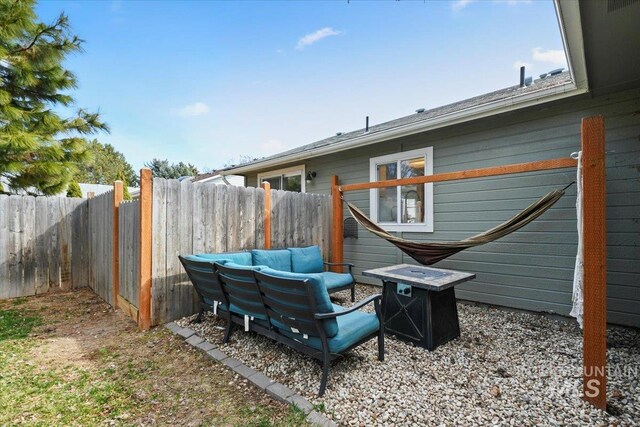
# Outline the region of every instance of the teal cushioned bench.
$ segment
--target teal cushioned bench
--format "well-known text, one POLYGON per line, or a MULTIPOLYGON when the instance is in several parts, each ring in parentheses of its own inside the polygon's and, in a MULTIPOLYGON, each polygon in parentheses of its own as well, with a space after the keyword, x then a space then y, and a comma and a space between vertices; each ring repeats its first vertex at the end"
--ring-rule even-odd
POLYGON ((321 274, 286 272, 265 267, 253 273, 261 294, 271 325, 279 332, 273 338, 323 362, 323 373, 319 393, 320 397, 325 391, 331 360, 343 353, 370 339, 378 337, 378 359, 384 360, 384 329, 381 322, 380 295, 374 295, 349 308, 345 308, 332 304, 321 274), (366 313, 358 309, 371 302, 375 303, 375 313, 366 313))
POLYGON ((329 293, 333 293, 351 288, 351 297, 352 303, 355 299, 355 280, 352 271, 353 265, 348 263, 340 264, 349 268, 349 273, 341 273, 325 271, 325 265, 330 265, 323 261, 322 254, 319 246, 316 245, 307 247, 266 250, 251 250, 253 265, 265 265, 275 270, 289 272, 307 274, 319 274, 323 276, 325 285, 329 293))

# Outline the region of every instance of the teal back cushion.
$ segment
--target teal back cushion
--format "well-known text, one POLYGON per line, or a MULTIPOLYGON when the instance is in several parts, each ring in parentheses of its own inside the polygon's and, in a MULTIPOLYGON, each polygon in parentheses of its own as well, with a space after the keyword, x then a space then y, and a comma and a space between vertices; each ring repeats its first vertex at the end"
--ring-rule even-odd
MULTIPOLYGON (((281 278, 299 280, 308 280, 311 286, 317 313, 333 313, 334 309, 328 294, 323 278, 320 274, 309 274, 286 272, 269 268, 264 268, 259 271, 265 274, 276 277, 281 278)), ((336 319, 335 318, 322 321, 327 337, 334 337, 338 332, 338 325, 336 319)), ((275 289, 281 292, 293 292, 293 290, 280 287, 274 283, 263 282, 262 286, 275 289)), ((291 307, 311 310, 310 304, 302 307, 296 304, 291 304, 291 307)), ((279 328, 282 325, 276 324, 279 328)))
POLYGON ((276 270, 288 272, 291 272, 291 255, 289 251, 285 249, 280 250, 251 250, 253 265, 263 265, 276 270))
POLYGON ((319 246, 318 245, 301 248, 288 248, 288 250, 291 254, 291 259, 292 271, 298 273, 319 273, 323 272, 323 266, 324 266, 321 252, 319 246))
POLYGON ((197 254, 194 256, 201 258, 212 261, 217 262, 223 261, 232 262, 236 264, 247 266, 252 266, 252 258, 250 252, 227 252, 229 253, 205 254, 197 254))

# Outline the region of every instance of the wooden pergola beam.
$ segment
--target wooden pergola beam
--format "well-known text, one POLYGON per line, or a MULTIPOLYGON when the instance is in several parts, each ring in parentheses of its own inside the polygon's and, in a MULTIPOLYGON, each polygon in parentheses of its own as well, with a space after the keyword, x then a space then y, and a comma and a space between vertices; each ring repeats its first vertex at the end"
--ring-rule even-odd
MULTIPOLYGON (((342 195, 339 186, 339 179, 337 175, 333 175, 331 178, 332 213, 331 255, 330 259, 332 263, 343 263, 343 238, 344 240, 343 230, 344 226, 343 221, 343 204, 342 195)), ((342 272, 342 267, 333 266, 331 271, 338 272, 342 272)))
POLYGON ((380 188, 419 184, 486 177, 528 172, 540 171, 573 167, 577 167, 577 160, 568 157, 566 158, 554 159, 507 165, 477 169, 449 172, 410 178, 390 180, 353 184, 348 184, 339 186, 339 192, 353 191, 380 188))
POLYGON ((606 296, 607 274, 606 223, 606 175, 605 152, 605 131, 604 118, 600 116, 583 118, 581 130, 583 207, 582 223, 584 256, 583 311, 583 398, 601 410, 606 410, 606 296))

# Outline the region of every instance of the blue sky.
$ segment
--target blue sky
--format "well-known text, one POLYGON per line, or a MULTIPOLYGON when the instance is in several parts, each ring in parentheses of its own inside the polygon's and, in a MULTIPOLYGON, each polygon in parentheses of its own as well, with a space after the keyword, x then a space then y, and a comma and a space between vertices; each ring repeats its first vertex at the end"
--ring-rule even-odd
POLYGON ((484 1, 275 2, 135 1, 87 2, 43 1, 36 7, 41 20, 51 21, 63 10, 69 17, 75 33, 85 40, 85 54, 71 56, 66 65, 79 76, 79 89, 74 93, 78 106, 99 110, 112 129, 111 134, 98 136, 101 141, 112 144, 127 157, 136 170, 154 157, 193 163, 200 168, 215 168, 240 155, 261 157, 331 136, 337 132, 362 128, 368 114, 372 125, 410 114, 419 107, 431 108, 519 83, 519 65, 526 62, 529 76, 567 65, 552 1, 484 1))

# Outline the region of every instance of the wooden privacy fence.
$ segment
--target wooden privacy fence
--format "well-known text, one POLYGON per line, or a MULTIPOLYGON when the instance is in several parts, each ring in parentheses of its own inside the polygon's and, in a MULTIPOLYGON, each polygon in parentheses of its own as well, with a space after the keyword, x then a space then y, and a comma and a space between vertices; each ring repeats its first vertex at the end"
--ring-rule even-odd
POLYGON ((193 313, 197 310, 197 298, 178 258, 179 254, 212 253, 247 250, 268 247, 279 248, 317 244, 323 249, 324 258, 328 259, 330 227, 330 200, 329 196, 230 186, 155 178, 153 182, 152 213, 152 257, 151 324, 156 325, 193 313), (267 213, 264 208, 270 204, 267 213), (270 197, 265 197, 267 190, 270 197))
POLYGON ((89 236, 86 232, 87 214, 87 201, 82 199, 23 196, 15 195, 0 195, 0 299, 26 296, 44 293, 56 289, 70 289, 86 286, 88 281, 89 236))
POLYGON ((0 195, 0 298, 11 298, 43 293, 53 289, 68 289, 89 286, 102 298, 115 307, 119 307, 144 329, 197 312, 197 299, 178 259, 178 255, 248 250, 256 248, 281 248, 317 244, 322 248, 324 259, 329 260, 331 200, 329 196, 269 190, 267 183, 264 188, 249 188, 156 178, 152 181, 150 170, 141 170, 141 189, 139 201, 122 202, 122 182, 116 181, 113 190, 88 199, 0 195))

